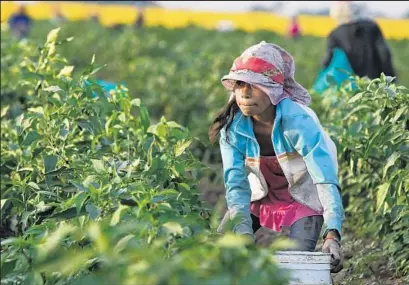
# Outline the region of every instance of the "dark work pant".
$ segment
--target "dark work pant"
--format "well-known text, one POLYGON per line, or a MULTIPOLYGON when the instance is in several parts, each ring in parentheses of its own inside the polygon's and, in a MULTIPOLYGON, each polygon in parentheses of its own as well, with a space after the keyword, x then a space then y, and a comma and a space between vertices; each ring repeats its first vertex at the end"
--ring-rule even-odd
MULTIPOLYGON (((295 222, 290 228, 289 239, 296 241, 297 245, 295 248, 288 249, 288 250, 299 251, 314 251, 321 231, 322 227, 324 221, 322 216, 316 215, 318 216, 309 216, 301 219, 295 222)), ((260 222, 258 217, 251 215, 253 223, 252 225, 254 233, 261 227, 260 222)))

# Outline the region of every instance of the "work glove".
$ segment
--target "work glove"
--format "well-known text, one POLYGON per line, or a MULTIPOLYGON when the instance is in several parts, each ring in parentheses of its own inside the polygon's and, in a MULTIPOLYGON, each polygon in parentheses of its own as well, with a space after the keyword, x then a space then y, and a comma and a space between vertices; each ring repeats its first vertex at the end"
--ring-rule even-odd
POLYGON ((331 254, 331 273, 337 273, 343 269, 343 266, 344 258, 340 243, 338 239, 334 237, 326 237, 324 241, 322 249, 322 252, 331 254))
MULTIPOLYGON (((236 223, 234 225, 232 230, 235 234, 240 235, 244 235, 250 238, 254 243, 255 241, 255 236, 252 227, 252 221, 250 217, 247 219, 242 218, 240 219, 236 219, 236 223)), ((220 224, 217 230, 218 233, 224 233, 226 225, 232 220, 233 220, 231 216, 229 211, 227 211, 220 224)))
POLYGON ((253 232, 252 226, 251 225, 249 226, 246 222, 238 224, 233 228, 233 232, 238 235, 243 235, 249 237, 254 243, 255 241, 255 236, 253 232))

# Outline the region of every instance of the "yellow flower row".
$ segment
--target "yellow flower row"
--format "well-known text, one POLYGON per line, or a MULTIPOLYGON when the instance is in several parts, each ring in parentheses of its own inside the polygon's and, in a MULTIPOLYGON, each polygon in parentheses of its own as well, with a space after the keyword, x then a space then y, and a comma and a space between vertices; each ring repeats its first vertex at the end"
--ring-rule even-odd
MULTIPOLYGON (((235 28, 242 29, 246 31, 269 30, 282 34, 286 33, 290 19, 286 17, 270 13, 264 12, 231 13, 211 12, 201 12, 182 10, 170 10, 153 7, 145 8, 145 24, 148 26, 163 26, 167 28, 175 28, 184 27, 190 24, 197 25, 209 29, 215 29, 221 21, 230 21, 235 28)), ((79 3, 63 3, 38 2, 27 6, 28 14, 35 19, 50 19, 53 15, 53 6, 58 5, 63 15, 70 20, 80 20, 89 18, 93 14, 97 14, 102 24, 107 26, 111 26, 117 24, 131 24, 135 22, 137 18, 137 9, 128 5, 103 5, 79 3)), ((303 34, 321 37, 327 36, 331 30, 335 28, 336 24, 332 19, 326 16, 322 16, 300 15, 299 21, 303 34)), ((376 19, 380 26, 386 38, 398 40, 405 39, 409 39, 409 20, 403 19, 376 19)), ((11 15, 18 9, 18 5, 10 1, 1 1, 1 22, 7 21, 11 15)))

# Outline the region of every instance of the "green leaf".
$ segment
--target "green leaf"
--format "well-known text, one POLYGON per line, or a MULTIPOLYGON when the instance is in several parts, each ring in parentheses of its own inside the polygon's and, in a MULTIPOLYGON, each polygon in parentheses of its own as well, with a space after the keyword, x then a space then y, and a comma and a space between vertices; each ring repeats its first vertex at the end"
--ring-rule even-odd
POLYGON ((88 122, 84 120, 80 120, 79 119, 78 124, 82 129, 89 131, 92 135, 95 135, 94 129, 93 129, 92 125, 88 122))
POLYGON ((176 198, 176 197, 181 194, 177 191, 173 189, 167 189, 162 191, 157 194, 152 198, 151 203, 156 203, 170 200, 171 199, 176 198))
POLYGON ((61 28, 57 28, 52 30, 48 33, 46 43, 50 43, 55 42, 58 36, 59 32, 61 28))
POLYGON ((22 240, 22 238, 18 238, 12 237, 10 238, 9 238, 2 240, 0 244, 1 244, 2 247, 4 247, 8 245, 15 245, 19 244, 22 240))
POLYGON ((7 201, 9 199, 1 199, 1 201, 0 205, 1 205, 0 209, 3 209, 3 207, 7 201))
POLYGON ((97 189, 100 188, 99 179, 98 175, 90 175, 86 177, 83 183, 83 185, 87 187, 92 186, 97 189))
POLYGON ((114 226, 118 224, 120 220, 121 214, 124 209, 128 208, 128 206, 125 206, 121 204, 118 208, 114 213, 111 219, 110 224, 112 226, 114 226))
POLYGON ((64 76, 69 77, 70 77, 72 72, 74 68, 74 66, 65 66, 60 72, 57 76, 58 77, 64 76))
POLYGON ((26 134, 26 135, 23 142, 22 143, 23 146, 28 146, 32 144, 34 142, 38 140, 41 136, 35 131, 31 131, 26 134))
POLYGON ((385 177, 389 168, 394 165, 396 161, 400 156, 400 154, 398 153, 393 153, 388 159, 386 165, 384 166, 383 173, 383 177, 385 180, 385 177))
POLYGON ((359 135, 357 134, 361 131, 362 127, 362 123, 360 122, 354 122, 350 127, 350 131, 351 135, 359 135))
POLYGON ((96 73, 103 68, 107 66, 108 65, 103 64, 105 65, 103 65, 96 68, 93 68, 91 73, 89 74, 92 75, 96 73))
POLYGON ((93 204, 91 203, 90 203, 85 206, 86 211, 88 212, 91 219, 95 220, 100 216, 101 212, 101 210, 93 204))
POLYGON ((396 94, 396 93, 393 89, 389 87, 386 87, 384 88, 389 98, 395 98, 396 94))
POLYGON ((10 106, 8 105, 1 108, 1 118, 2 118, 7 114, 7 110, 8 111, 10 106))
POLYGON ((101 160, 99 160, 91 159, 92 164, 95 171, 100 174, 105 173, 106 171, 104 164, 105 163, 101 160))
POLYGON ((114 249, 114 252, 118 254, 119 253, 126 248, 126 247, 128 243, 131 239, 135 238, 135 235, 131 234, 129 234, 119 240, 114 249))
POLYGON ((29 272, 26 276, 24 280, 23 285, 44 285, 43 277, 42 277, 40 272, 38 272, 32 271, 34 272, 29 272))
POLYGON ((72 185, 68 185, 68 186, 63 187, 61 190, 68 193, 73 193, 77 192, 77 187, 76 187, 72 185))
POLYGON ((88 190, 83 184, 77 183, 73 181, 70 181, 70 183, 76 187, 80 192, 88 192, 88 190))
POLYGON ((80 216, 85 215, 88 213, 84 210, 83 210, 78 213, 77 214, 76 208, 73 207, 61 212, 56 213, 51 216, 50 215, 50 219, 55 219, 59 221, 63 221, 74 218, 80 216))
POLYGON ((360 105, 354 108, 348 113, 344 116, 342 120, 346 120, 350 118, 353 114, 354 115, 360 111, 364 110, 365 109, 369 109, 369 110, 365 112, 368 112, 371 108, 371 107, 367 105, 361 104, 360 105))
POLYGON ((350 104, 355 102, 361 99, 362 98, 364 93, 362 92, 360 93, 359 93, 354 96, 348 100, 349 105, 350 104))
POLYGON ((153 158, 152 157, 152 161, 151 165, 148 166, 147 172, 148 174, 152 174, 155 173, 159 166, 159 160, 161 160, 157 157, 153 158))
POLYGON ((165 138, 167 134, 168 127, 164 124, 161 123, 157 125, 156 131, 156 135, 161 138, 165 138))
POLYGON ((397 111, 396 112, 396 113, 394 117, 391 121, 393 123, 395 123, 402 115, 404 113, 408 110, 409 107, 405 107, 407 106, 401 108, 397 111))
POLYGON ((172 222, 168 222, 162 225, 165 230, 169 233, 183 235, 183 230, 182 226, 178 223, 172 222))
POLYGON ((22 114, 18 116, 15 120, 16 126, 19 127, 20 127, 24 119, 24 114, 22 114))
POLYGON ((167 121, 167 125, 172 128, 182 129, 183 131, 184 127, 177 123, 173 121, 169 121, 168 123, 167 121))
POLYGON ((89 196, 89 194, 84 192, 80 193, 75 197, 76 211, 78 215, 80 213, 83 206, 83 205, 89 196))
POLYGON ((34 169, 30 167, 25 167, 27 168, 22 168, 18 170, 18 172, 22 172, 27 171, 32 172, 34 169))
POLYGON ((41 115, 44 115, 44 111, 43 107, 39 106, 41 107, 36 107, 28 108, 28 111, 41 115))
POLYGON ((53 155, 47 155, 46 157, 45 155, 44 161, 45 173, 51 172, 51 171, 55 170, 57 164, 58 158, 57 156, 53 155))
POLYGON ((143 106, 141 106, 140 109, 140 117, 142 125, 143 126, 145 131, 147 131, 150 125, 150 117, 147 108, 146 108, 143 106))
POLYGON ((175 169, 180 175, 184 175, 185 173, 185 164, 182 162, 175 162, 175 169))
POLYGON ((387 182, 381 185, 377 188, 377 208, 376 212, 380 212, 379 211, 382 207, 384 204, 386 200, 387 195, 389 190, 390 184, 390 182, 387 182))
POLYGON ((43 89, 43 91, 55 93, 63 90, 58 86, 50 86, 48 87, 43 89))
POLYGON ((175 149, 175 156, 177 157, 181 155, 191 144, 192 142, 192 140, 189 140, 185 141, 180 141, 176 144, 175 149))
POLYGON ((95 62, 95 54, 93 54, 92 59, 90 64, 93 65, 95 62))
POLYGON ((67 137, 69 133, 69 130, 65 128, 61 128, 60 130, 59 137, 60 139, 65 140, 67 137))
POLYGON ((28 185, 33 188, 37 190, 40 190, 40 187, 34 182, 29 182, 28 185))
POLYGON ((64 166, 57 169, 56 169, 52 171, 50 171, 46 173, 48 177, 54 177, 64 173, 66 174, 67 173, 71 173, 75 170, 71 169, 68 168, 64 166))
POLYGON ((141 99, 137 98, 131 101, 131 106, 137 106, 138 108, 138 114, 135 116, 138 116, 140 119, 143 127, 146 132, 148 130, 151 123, 150 124, 150 119, 148 109, 141 103, 141 99))
POLYGON ((126 122, 126 117, 124 113, 121 113, 118 117, 118 119, 122 122, 126 122))
MULTIPOLYGON (((18 261, 19 260, 15 259, 7 262, 7 261, 1 264, 1 275, 2 279, 5 279, 6 276, 13 273, 15 270, 16 265, 18 261)), ((3 244, 2 245, 3 247, 3 244)))
POLYGON ((48 191, 40 191, 42 190, 38 191, 35 193, 40 194, 41 194, 54 197, 58 197, 59 196, 55 193, 48 191))
POLYGON ((185 191, 190 191, 190 188, 188 184, 184 183, 178 183, 178 187, 179 191, 182 191, 182 189, 185 191))
POLYGON ((386 125, 383 126, 375 131, 367 142, 365 148, 364 158, 366 158, 370 150, 372 150, 374 145, 378 145, 376 139, 383 138, 385 135, 385 131, 387 132, 390 128, 390 126, 386 125))
POLYGON ((386 76, 386 81, 388 84, 392 83, 392 81, 396 78, 391 76, 386 76))

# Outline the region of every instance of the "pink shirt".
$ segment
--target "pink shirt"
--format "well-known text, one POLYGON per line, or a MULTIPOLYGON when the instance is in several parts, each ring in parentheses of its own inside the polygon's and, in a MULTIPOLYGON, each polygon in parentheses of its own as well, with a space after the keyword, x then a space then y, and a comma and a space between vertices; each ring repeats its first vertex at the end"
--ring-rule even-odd
POLYGON ((288 183, 286 178, 283 173, 276 156, 260 156, 260 168, 266 180, 269 190, 267 196, 260 200, 251 203, 251 213, 259 218, 261 226, 272 229, 277 232, 281 232, 281 227, 290 227, 293 223, 302 218, 309 216, 322 215, 322 213, 316 211, 294 200, 288 190, 288 183))

